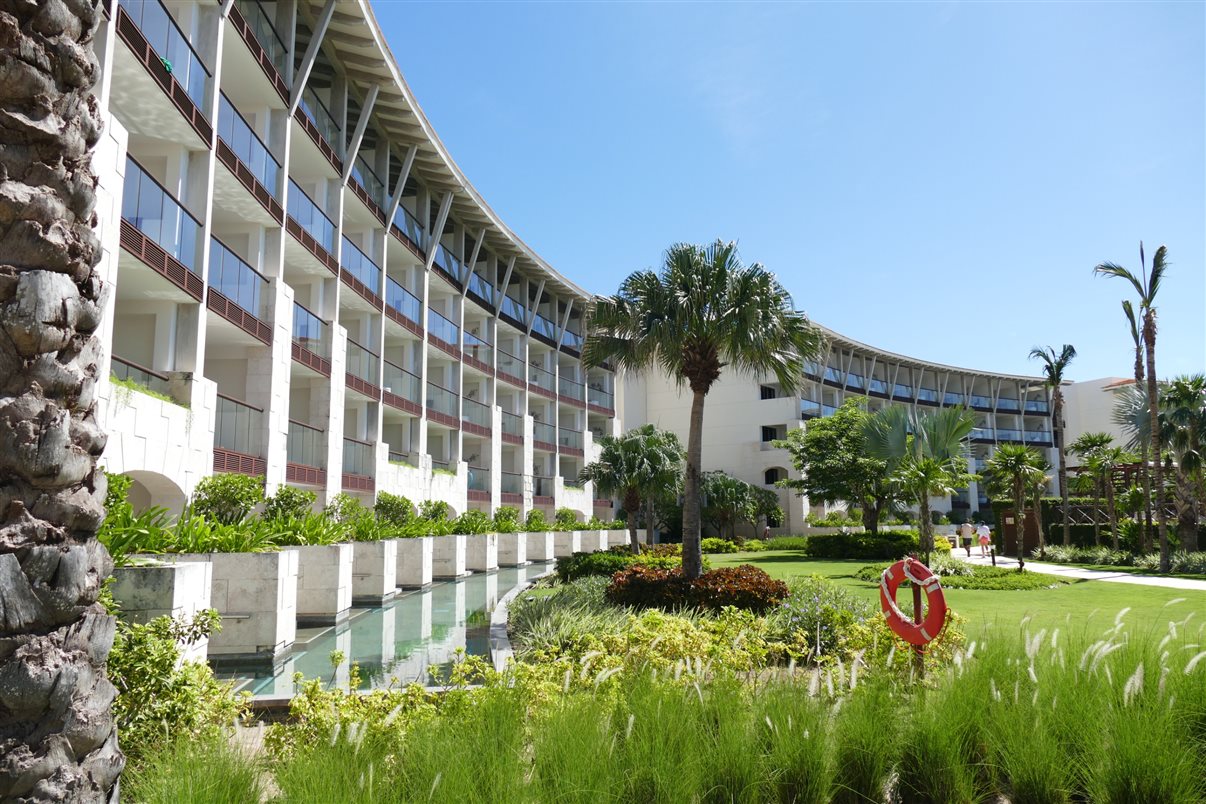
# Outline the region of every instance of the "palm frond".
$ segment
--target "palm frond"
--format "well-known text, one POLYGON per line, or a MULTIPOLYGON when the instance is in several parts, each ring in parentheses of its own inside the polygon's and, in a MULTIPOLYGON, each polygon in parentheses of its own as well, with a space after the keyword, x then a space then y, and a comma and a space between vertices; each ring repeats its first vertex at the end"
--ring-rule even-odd
POLYGON ((1154 307, 1156 297, 1164 274, 1169 264, 1167 257, 1167 246, 1161 245, 1154 254, 1150 271, 1147 282, 1147 292, 1144 305, 1149 308, 1154 307))
POLYGON ((1095 275, 1117 278, 1122 278, 1130 283, 1141 300, 1146 296, 1144 283, 1129 270, 1115 263, 1109 262, 1103 262, 1094 267, 1093 271, 1095 275))

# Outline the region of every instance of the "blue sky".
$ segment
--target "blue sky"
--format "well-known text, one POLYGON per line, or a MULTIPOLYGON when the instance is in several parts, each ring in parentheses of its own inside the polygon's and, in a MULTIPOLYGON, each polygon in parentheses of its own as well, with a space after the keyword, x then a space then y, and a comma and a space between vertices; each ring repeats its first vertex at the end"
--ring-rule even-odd
POLYGON ((1005 372, 1038 373, 1026 354, 1033 345, 1074 343, 1080 354, 1071 371, 1074 380, 1131 373, 1130 341, 1118 301, 1128 292, 1121 281, 1092 277, 1091 268, 1104 259, 1137 268, 1139 242, 1168 245, 1172 264, 1159 297, 1159 369, 1162 376, 1206 369, 1206 6, 1200 3, 916 3, 882 4, 403 3, 378 1, 373 6, 406 79, 460 167, 498 213, 536 251, 586 290, 610 294, 632 270, 657 266, 671 242, 738 239, 744 259, 772 269, 811 318, 849 337, 917 358, 1005 372))

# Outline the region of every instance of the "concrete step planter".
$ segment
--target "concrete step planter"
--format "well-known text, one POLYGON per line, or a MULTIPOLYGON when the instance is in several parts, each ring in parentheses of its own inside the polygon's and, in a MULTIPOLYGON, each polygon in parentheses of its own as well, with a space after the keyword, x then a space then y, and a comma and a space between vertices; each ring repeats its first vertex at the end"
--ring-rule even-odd
POLYGON ((497 570, 499 566, 498 546, 498 533, 493 533, 466 535, 466 569, 475 572, 488 572, 497 570))
POLYGON ((432 583, 433 571, 434 537, 430 536, 397 539, 397 558, 396 581, 399 587, 407 589, 419 589, 428 587, 432 583))
POLYGON ((631 541, 627 530, 609 530, 607 533, 607 543, 608 547, 625 546, 630 545, 631 541))
POLYGON ((251 665, 257 668, 276 666, 291 649, 296 638, 299 555, 296 549, 284 549, 277 552, 241 553, 182 554, 173 558, 178 563, 208 561, 212 564, 211 605, 222 616, 222 630, 209 638, 208 659, 218 666, 225 664, 251 665))
POLYGON ((526 537, 526 547, 528 560, 539 562, 550 561, 556 557, 554 533, 550 531, 537 531, 529 532, 520 535, 526 537))
POLYGON ((295 548, 299 558, 299 569, 297 615, 299 626, 335 625, 347 619, 352 604, 354 549, 353 543, 302 546, 295 548))
POLYGON ((498 538, 498 562, 500 566, 513 567, 523 566, 529 563, 527 558, 528 534, 524 533, 499 533, 498 538))
POLYGON ((352 596, 353 604, 375 606, 393 598, 397 590, 397 539, 353 543, 352 596))
MULTIPOLYGON (((121 610, 121 618, 127 622, 144 624, 159 616, 191 619, 200 611, 211 608, 212 564, 207 560, 195 562, 170 564, 158 562, 152 565, 118 567, 114 569, 111 591, 121 610)), ((180 653, 179 662, 206 662, 208 639, 203 638, 192 644, 178 643, 180 653)))
POLYGON ((604 530, 584 530, 579 532, 580 536, 581 550, 584 552, 595 552, 607 550, 608 545, 608 531, 604 530))
POLYGON ((570 556, 574 553, 582 551, 581 540, 581 532, 577 531, 558 531, 554 533, 554 549, 556 557, 570 556))
POLYGON ((455 534, 451 535, 434 537, 433 562, 433 578, 440 579, 458 578, 468 574, 466 563, 466 535, 455 534))

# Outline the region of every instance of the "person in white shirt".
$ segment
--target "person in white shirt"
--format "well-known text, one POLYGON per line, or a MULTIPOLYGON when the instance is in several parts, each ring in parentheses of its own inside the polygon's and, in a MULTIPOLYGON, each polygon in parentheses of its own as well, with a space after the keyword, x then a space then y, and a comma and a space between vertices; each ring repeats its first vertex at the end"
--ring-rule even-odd
POLYGON ((987 550, 991 540, 991 535, 990 530, 987 525, 982 523, 977 530, 979 544, 982 556, 986 556, 988 554, 987 550))

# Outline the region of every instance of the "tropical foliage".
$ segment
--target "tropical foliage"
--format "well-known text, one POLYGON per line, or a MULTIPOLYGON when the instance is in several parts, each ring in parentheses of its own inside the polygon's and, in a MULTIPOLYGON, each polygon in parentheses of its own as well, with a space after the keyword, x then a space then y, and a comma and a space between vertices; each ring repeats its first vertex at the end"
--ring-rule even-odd
POLYGON ((1076 349, 1071 344, 1064 344, 1059 352, 1049 346, 1044 348, 1036 347, 1031 350, 1029 358, 1041 361, 1045 383, 1051 394, 1052 404, 1051 408, 1053 433, 1058 456, 1058 472, 1059 488, 1062 501, 1063 523, 1063 543, 1068 546, 1071 540, 1068 480, 1066 470, 1066 456, 1064 439, 1065 423, 1063 415, 1064 401, 1062 387, 1065 380, 1065 373, 1070 363, 1076 356, 1076 349))
MULTIPOLYGON (((674 433, 657 429, 652 425, 644 425, 619 436, 605 436, 597 442, 600 447, 600 455, 597 459, 584 467, 579 476, 581 482, 593 482, 597 495, 618 496, 628 516, 629 536, 633 549, 639 549, 636 514, 644 504, 651 509, 657 498, 672 495, 677 488, 681 479, 684 455, 680 442, 674 433)), ((647 539, 652 539, 651 515, 646 515, 647 539)))
POLYGON ((782 514, 775 492, 746 482, 719 471, 703 473, 701 487, 704 500, 703 515, 706 522, 722 537, 736 538, 736 526, 743 523, 756 525, 760 519, 768 522, 781 520, 782 514))

